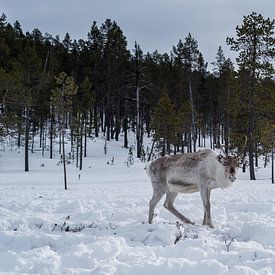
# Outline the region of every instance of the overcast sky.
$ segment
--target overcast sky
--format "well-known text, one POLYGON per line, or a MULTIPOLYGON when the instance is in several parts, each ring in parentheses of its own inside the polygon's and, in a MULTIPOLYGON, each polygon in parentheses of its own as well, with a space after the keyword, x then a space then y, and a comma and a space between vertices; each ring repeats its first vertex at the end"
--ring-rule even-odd
POLYGON ((144 52, 157 50, 162 53, 171 51, 172 45, 176 45, 181 38, 183 41, 189 32, 198 42, 200 51, 203 53, 205 60, 209 63, 214 62, 219 44, 223 49, 226 57, 235 58, 226 45, 225 41, 226 37, 235 35, 235 27, 241 24, 244 15, 248 15, 253 11, 260 13, 265 17, 274 18, 275 12, 275 0, 134 0, 77 0, 0 0, 0 12, 6 14, 8 22, 13 23, 16 19, 20 22, 24 32, 31 31, 35 28, 40 29, 42 33, 48 32, 54 36, 59 34, 62 39, 67 31, 73 38, 77 39, 81 38, 85 39, 93 21, 97 21, 99 27, 107 17, 116 21, 123 31, 128 40, 128 48, 132 50, 135 40, 139 43, 144 52))

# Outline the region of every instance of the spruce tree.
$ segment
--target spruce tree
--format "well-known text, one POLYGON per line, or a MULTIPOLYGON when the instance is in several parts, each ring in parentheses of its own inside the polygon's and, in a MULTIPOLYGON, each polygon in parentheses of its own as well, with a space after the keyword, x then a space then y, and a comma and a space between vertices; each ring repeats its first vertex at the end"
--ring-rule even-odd
POLYGON ((214 70, 213 68, 214 74, 216 77, 220 77, 221 75, 222 69, 226 60, 226 58, 225 57, 222 49, 221 46, 219 46, 218 51, 216 57, 216 61, 211 64, 214 65, 214 70))
POLYGON ((177 145, 176 139, 180 131, 179 121, 176 118, 175 107, 166 92, 162 90, 161 96, 155 108, 154 113, 152 120, 152 128, 154 131, 154 140, 161 143, 162 147, 162 155, 165 155, 166 151, 170 154, 170 144, 177 145))

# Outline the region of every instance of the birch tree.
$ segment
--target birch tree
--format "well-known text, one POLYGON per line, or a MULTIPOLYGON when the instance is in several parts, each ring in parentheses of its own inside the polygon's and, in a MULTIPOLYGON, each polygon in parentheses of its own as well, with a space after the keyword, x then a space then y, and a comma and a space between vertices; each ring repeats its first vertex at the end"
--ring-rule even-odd
POLYGON ((66 162, 65 139, 65 129, 67 114, 72 111, 72 98, 76 93, 78 88, 74 81, 73 77, 67 75, 66 73, 62 72, 55 78, 56 84, 56 88, 52 90, 52 104, 58 118, 59 129, 61 138, 62 154, 62 158, 64 177, 64 182, 65 190, 67 190, 67 183, 66 162))

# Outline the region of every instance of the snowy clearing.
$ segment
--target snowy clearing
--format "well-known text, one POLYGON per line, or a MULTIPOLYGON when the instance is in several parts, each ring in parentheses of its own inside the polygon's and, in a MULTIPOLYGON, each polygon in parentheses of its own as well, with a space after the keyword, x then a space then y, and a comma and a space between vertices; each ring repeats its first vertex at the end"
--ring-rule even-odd
POLYGON ((41 158, 41 151, 31 154, 30 173, 23 172, 24 167, 23 152, 5 150, 0 153, 0 274, 94 274, 107 275, 174 274, 250 274, 275 274, 275 185, 270 184, 269 169, 259 169, 257 176, 260 180, 250 182, 247 175, 240 172, 237 182, 230 188, 225 190, 215 189, 211 195, 212 219, 216 229, 210 229, 201 225, 203 217, 203 208, 199 193, 191 194, 180 194, 174 205, 197 225, 176 225, 177 219, 162 206, 163 200, 156 209, 157 214, 152 225, 147 224, 148 206, 152 193, 150 181, 144 170, 144 164, 135 159, 135 164, 128 168, 125 163, 129 151, 122 148, 121 143, 109 142, 107 156, 103 152, 104 140, 99 138, 89 143, 88 157, 84 161, 84 170, 80 173, 73 164, 69 165, 68 191, 64 191, 63 182, 62 166, 56 166, 58 159, 41 158), (114 157, 114 165, 106 164, 114 157))

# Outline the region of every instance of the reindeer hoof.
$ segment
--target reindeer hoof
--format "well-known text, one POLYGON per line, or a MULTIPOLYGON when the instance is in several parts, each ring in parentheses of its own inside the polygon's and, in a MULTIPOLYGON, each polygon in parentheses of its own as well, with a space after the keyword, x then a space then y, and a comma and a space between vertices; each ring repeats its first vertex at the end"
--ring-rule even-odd
POLYGON ((210 224, 203 223, 203 225, 207 226, 212 229, 214 228, 213 224, 212 223, 210 224))
POLYGON ((212 224, 207 226, 210 227, 208 228, 214 229, 214 226, 212 224))

